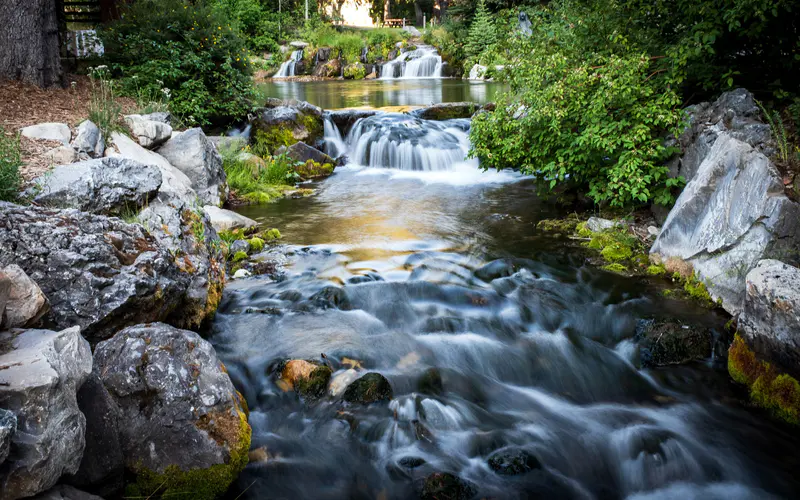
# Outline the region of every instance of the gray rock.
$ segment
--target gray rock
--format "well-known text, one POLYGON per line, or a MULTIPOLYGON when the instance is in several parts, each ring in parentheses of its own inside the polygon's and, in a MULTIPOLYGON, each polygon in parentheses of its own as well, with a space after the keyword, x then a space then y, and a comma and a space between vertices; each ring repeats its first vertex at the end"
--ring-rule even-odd
POLYGON ((149 114, 139 115, 146 120, 160 122, 171 126, 171 121, 172 117, 171 113, 167 112, 154 112, 149 114))
POLYGON ((240 279, 248 277, 249 277, 253 274, 251 272, 245 269, 239 269, 234 273, 233 278, 236 279, 240 279))
POLYGON ((707 328, 689 324, 683 324, 677 321, 638 320, 636 328, 636 338, 638 342, 641 363, 643 367, 662 366, 687 363, 691 361, 710 357, 712 353, 713 337, 712 332, 707 328))
POLYGON ((224 209, 214 206, 204 206, 203 209, 210 220, 212 226, 217 232, 229 230, 242 229, 248 230, 258 226, 257 222, 230 210, 224 209))
POLYGON ((599 232, 619 226, 623 225, 618 221, 614 221, 597 217, 590 217, 586 223, 586 228, 593 232, 599 232))
POLYGON ((173 310, 180 311, 191 276, 179 267, 174 256, 138 224, 127 224, 117 218, 94 215, 72 209, 60 210, 41 207, 25 207, 0 202, 0 265, 17 264, 37 283, 50 301, 51 309, 45 319, 60 329, 78 324, 87 340, 96 341, 107 338, 128 325, 166 319, 173 310))
POLYGON ((366 118, 376 115, 379 111, 371 110, 363 110, 352 109, 348 110, 341 110, 328 112, 326 115, 337 127, 344 138, 353 126, 359 119, 366 118))
MULTIPOLYGON (((95 353, 95 369, 119 411, 119 440, 126 467, 135 474, 146 471, 161 473, 169 466, 175 466, 184 471, 203 469, 216 465, 231 469, 231 480, 246 463, 251 433, 237 392, 211 345, 194 332, 177 329, 161 323, 128 327, 109 340, 98 344, 95 353)), ((208 488, 220 495, 229 484, 202 484, 199 488, 208 488)), ((200 498, 194 492, 186 490, 189 498, 200 498)), ((225 471, 220 470, 214 477, 226 477, 225 471)))
POLYGON ((749 345, 759 354, 796 376, 800 374, 800 269, 776 260, 762 260, 746 276, 746 296, 743 310, 738 323, 739 330, 747 340, 749 345))
POLYGON ((800 246, 800 205, 789 200, 784 194, 784 187, 780 176, 770 161, 748 144, 733 138, 729 133, 721 133, 695 175, 678 198, 650 252, 655 261, 674 259, 688 262, 707 287, 713 297, 722 299, 724 308, 732 314, 740 313, 744 300, 746 274, 762 259, 775 257, 796 260, 800 246))
POLYGON ((71 486, 61 484, 33 498, 32 500, 103 500, 102 497, 96 496, 77 489, 71 486))
POLYGON ((103 384, 97 371, 93 372, 77 393, 77 402, 80 410, 86 418, 85 450, 77 473, 67 478, 69 483, 104 496, 112 496, 124 487, 124 460, 119 441, 119 409, 103 384))
POLYGON ((44 153, 45 160, 52 165, 63 165, 73 163, 78 160, 78 152, 70 146, 59 146, 44 153))
POLYGON ((0 340, 5 348, 0 357, 0 406, 9 409, 18 417, 18 428, 12 439, 12 454, 0 467, 0 497, 9 500, 35 495, 53 486, 63 474, 77 472, 84 449, 85 418, 77 406, 76 393, 91 372, 92 360, 89 344, 81 335, 77 326, 59 332, 44 330, 29 330, 1 333, 0 340))
POLYGON ((722 94, 714 103, 703 103, 688 107, 686 111, 690 124, 678 139, 682 155, 671 162, 670 167, 672 177, 683 176, 687 183, 692 179, 711 150, 717 139, 723 133, 748 144, 769 157, 774 151, 770 127, 761 121, 761 112, 751 93, 744 89, 737 89, 722 94))
POLYGON ((243 252, 247 253, 249 250, 249 243, 244 240, 236 240, 231 244, 230 249, 230 255, 234 255, 238 252, 243 252))
POLYGON ((323 164, 327 163, 333 165, 335 164, 335 160, 325 153, 302 142, 298 142, 288 147, 282 146, 273 153, 276 155, 286 154, 291 159, 296 162, 300 162, 304 163, 310 160, 323 164))
POLYGON ((4 314, 0 313, 0 329, 23 328, 36 325, 49 309, 48 299, 39 287, 25 272, 21 267, 15 264, 10 264, 0 270, 0 281, 8 284, 4 314))
POLYGON ((17 418, 13 412, 0 408, 0 466, 6 460, 9 454, 12 438, 17 429, 17 418))
POLYGON ((0 269, 0 329, 2 329, 5 319, 5 311, 8 300, 9 299, 12 285, 11 279, 3 272, 3 269, 0 269))
POLYGON ((47 140, 58 141, 65 145, 69 145, 71 134, 68 124, 62 123, 41 123, 20 129, 20 134, 25 137, 36 140, 47 140))
POLYGON ((193 188, 197 193, 200 200, 207 205, 219 206, 227 200, 228 194, 228 187, 225 173, 222 166, 222 159, 215 147, 207 138, 200 127, 176 134, 157 151, 175 167, 191 179, 193 188))
POLYGON ((125 135, 117 133, 112 133, 112 141, 120 156, 131 159, 146 165, 152 165, 158 167, 162 175, 162 183, 159 191, 158 198, 163 201, 172 201, 178 199, 186 203, 194 203, 199 197, 192 187, 192 182, 187 175, 172 165, 167 159, 160 155, 144 148, 125 135))
POLYGON ((85 120, 78 126, 75 139, 71 143, 72 148, 79 153, 87 154, 91 157, 98 158, 103 156, 105 149, 105 141, 102 133, 98 127, 91 120, 85 120))
POLYGON ((75 208, 92 213, 115 214, 138 210, 156 195, 162 183, 161 171, 155 166, 142 164, 130 159, 113 157, 85 161, 69 165, 61 165, 34 181, 37 194, 34 199, 37 204, 63 208, 75 208))
POLYGON ((441 103, 411 111, 410 114, 426 120, 444 120, 460 118, 471 118, 474 113, 481 109, 481 105, 470 102, 453 102, 449 103, 441 103))
POLYGON ((470 70, 468 74, 468 80, 484 80, 486 71, 487 71, 487 67, 476 63, 470 70))
POLYGON ((141 146, 152 149, 166 142, 172 136, 172 127, 167 123, 160 121, 151 120, 141 115, 135 114, 133 115, 126 115, 124 118, 126 123, 141 146))

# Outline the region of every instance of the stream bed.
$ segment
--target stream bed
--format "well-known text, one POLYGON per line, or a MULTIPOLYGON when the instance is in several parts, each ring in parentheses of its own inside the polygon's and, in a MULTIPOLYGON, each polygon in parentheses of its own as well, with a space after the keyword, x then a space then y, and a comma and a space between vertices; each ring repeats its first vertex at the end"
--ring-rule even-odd
POLYGON ((537 199, 530 180, 514 172, 482 172, 474 160, 464 160, 467 123, 435 124, 387 113, 330 138, 352 161, 315 186, 315 196, 238 209, 266 227, 278 227, 290 248, 285 279, 274 281, 263 276, 233 281, 227 287, 210 336, 234 383, 247 399, 253 431, 251 459, 230 498, 398 499, 419 497, 426 477, 435 472, 452 473, 469 484, 465 498, 732 499, 794 498, 798 496, 798 440, 796 432, 743 405, 742 395, 726 374, 723 317, 693 304, 663 298, 664 282, 622 277, 587 265, 585 248, 536 230, 536 221, 564 214, 537 199), (273 371, 285 359, 308 359, 331 365, 335 378, 355 368, 359 375, 376 371, 390 380, 392 401, 359 406, 328 395, 312 401, 283 390, 273 371), (643 368, 636 340, 638 326, 651 317, 710 328, 719 340, 708 359, 678 366, 643 368))

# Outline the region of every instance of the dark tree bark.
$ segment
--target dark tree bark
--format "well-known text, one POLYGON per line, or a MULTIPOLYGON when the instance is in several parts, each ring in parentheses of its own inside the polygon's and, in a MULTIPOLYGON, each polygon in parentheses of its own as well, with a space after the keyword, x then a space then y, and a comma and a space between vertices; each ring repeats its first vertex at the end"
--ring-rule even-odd
POLYGON ((3 25, 0 31, 0 77, 29 82, 44 87, 63 83, 60 54, 57 0, 0 0, 0 19, 3 25))
POLYGON ((446 13, 448 5, 448 0, 434 0, 434 17, 436 18, 438 23, 441 23, 446 13))
POLYGON ((384 0, 383 18, 384 20, 389 19, 391 19, 391 17, 390 0, 384 0))
POLYGON ((414 1, 415 18, 415 25, 420 27, 423 23, 423 12, 421 6, 420 6, 418 1, 414 1))

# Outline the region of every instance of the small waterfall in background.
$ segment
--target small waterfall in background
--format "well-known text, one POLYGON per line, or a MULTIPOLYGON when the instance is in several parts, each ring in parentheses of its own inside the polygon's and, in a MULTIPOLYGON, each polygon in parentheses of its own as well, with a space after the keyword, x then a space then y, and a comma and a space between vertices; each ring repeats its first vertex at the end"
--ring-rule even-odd
POLYGON ((416 50, 404 52, 394 59, 384 64, 381 69, 381 79, 409 78, 441 78, 443 60, 435 48, 431 46, 418 46, 416 50))
MULTIPOLYGON (((361 166, 417 171, 442 171, 451 170, 454 164, 467 162, 467 154, 469 150, 469 140, 468 135, 470 123, 468 119, 458 119, 442 121, 424 120, 407 114, 395 113, 381 113, 357 120, 343 140, 340 132, 332 120, 327 119, 325 123, 326 151, 332 156, 347 155, 350 163, 361 166)), ((477 160, 469 160, 474 161, 477 168, 477 160)))
POLYGON ((302 60, 303 56, 303 49, 299 49, 292 52, 292 54, 290 58, 282 64, 278 72, 273 76, 277 78, 282 77, 288 77, 295 76, 295 67, 298 61, 302 60))

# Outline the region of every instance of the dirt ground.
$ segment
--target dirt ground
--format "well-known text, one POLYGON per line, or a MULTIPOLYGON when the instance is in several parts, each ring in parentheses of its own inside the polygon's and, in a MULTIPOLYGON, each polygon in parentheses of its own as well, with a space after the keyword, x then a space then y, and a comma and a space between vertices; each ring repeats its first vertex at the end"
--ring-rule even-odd
MULTIPOLYGON (((6 134, 15 134, 21 127, 47 122, 58 122, 68 124, 73 132, 79 123, 88 118, 88 113, 92 90, 90 79, 82 75, 67 75, 69 85, 65 88, 53 88, 43 89, 33 85, 15 81, 0 80, 0 125, 6 134)), ((50 149, 62 145, 51 141, 36 141, 21 137, 20 142, 23 164, 21 174, 26 181, 44 173, 52 166, 43 158, 43 154, 50 149)), ((124 113, 130 112, 136 107, 132 99, 118 98, 124 113)))

